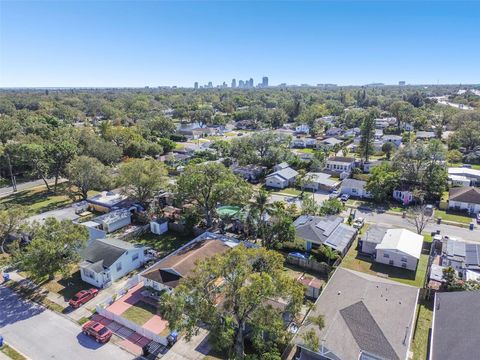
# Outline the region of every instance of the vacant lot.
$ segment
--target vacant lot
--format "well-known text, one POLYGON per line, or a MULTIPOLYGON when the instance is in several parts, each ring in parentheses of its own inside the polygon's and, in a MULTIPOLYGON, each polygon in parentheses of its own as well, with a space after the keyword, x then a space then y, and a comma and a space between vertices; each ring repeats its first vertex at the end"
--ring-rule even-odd
POLYGON ((369 258, 359 254, 357 249, 358 241, 358 237, 341 263, 342 267, 372 275, 378 275, 380 274, 385 276, 392 280, 421 288, 423 286, 427 268, 428 258, 428 254, 422 254, 418 264, 416 272, 374 262, 369 258))
POLYGON ((122 313, 122 317, 123 317, 139 325, 143 325, 155 315, 157 314, 157 310, 154 306, 143 301, 139 301, 122 313))

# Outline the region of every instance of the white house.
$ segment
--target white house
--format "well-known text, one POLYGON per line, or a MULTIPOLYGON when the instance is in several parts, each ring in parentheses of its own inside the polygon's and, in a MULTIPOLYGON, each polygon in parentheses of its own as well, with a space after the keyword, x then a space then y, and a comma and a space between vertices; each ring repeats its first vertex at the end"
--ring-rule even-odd
POLYGON ((116 239, 98 239, 93 241, 82 253, 83 260, 79 265, 82 280, 97 287, 102 288, 110 286, 113 282, 131 272, 144 264, 146 247, 140 245, 131 243, 116 239))
POLYGON ((318 143, 317 146, 318 147, 322 147, 332 148, 337 145, 340 145, 344 142, 341 140, 331 137, 329 138, 325 139, 318 143))
POLYGON ((311 183, 305 184, 304 188, 313 191, 324 190, 329 191, 337 188, 340 183, 338 179, 332 178, 330 174, 323 173, 319 172, 308 172, 307 177, 311 179, 311 183))
POLYGON ((402 137, 398 135, 384 135, 382 138, 383 142, 389 142, 393 143, 396 147, 399 147, 402 143, 402 137))
POLYGON ((97 223, 101 225, 102 230, 108 233, 110 233, 122 228, 131 224, 131 213, 127 208, 122 210, 114 210, 106 214, 93 219, 92 221, 97 223))
POLYGON ((343 131, 341 128, 335 127, 331 127, 333 128, 328 129, 325 133, 326 136, 333 137, 341 135, 343 131))
POLYGON ((310 130, 310 129, 309 125, 305 124, 301 124, 297 126, 296 125, 295 131, 296 133, 303 134, 309 134, 310 130))
POLYGON ((407 189, 395 189, 393 192, 393 198, 398 201, 405 205, 406 205, 410 204, 413 200, 413 193, 411 190, 407 189))
POLYGON ((472 185, 473 186, 480 182, 480 170, 470 168, 460 167, 452 167, 448 169, 448 176, 453 185, 460 186, 468 186, 472 185))
POLYGON ((389 229, 386 232, 381 243, 376 246, 376 253, 375 260, 376 262, 415 271, 420 258, 423 245, 423 236, 405 229, 389 229))
POLYGON ((356 127, 357 128, 352 128, 345 131, 344 136, 347 137, 354 137, 360 134, 361 131, 360 128, 356 127))
POLYGON ((283 189, 290 186, 294 184, 295 180, 298 175, 297 171, 289 167, 276 171, 266 177, 266 186, 274 188, 283 189))
POLYGON ((414 129, 414 127, 412 123, 406 122, 401 122, 400 126, 402 130, 407 131, 413 131, 414 129))
POLYGON ((457 188, 451 188, 449 192, 448 208, 453 210, 462 211, 466 211, 469 213, 478 214, 480 211, 480 190, 475 187, 461 187, 457 188))
POLYGON ((343 157, 335 156, 327 159, 326 164, 326 169, 338 173, 342 173, 344 172, 350 174, 355 166, 355 159, 350 157, 343 157))
POLYGON ((371 194, 367 191, 365 190, 366 182, 361 180, 351 179, 344 179, 341 185, 340 190, 341 194, 347 194, 354 197, 365 198, 370 198, 371 194))

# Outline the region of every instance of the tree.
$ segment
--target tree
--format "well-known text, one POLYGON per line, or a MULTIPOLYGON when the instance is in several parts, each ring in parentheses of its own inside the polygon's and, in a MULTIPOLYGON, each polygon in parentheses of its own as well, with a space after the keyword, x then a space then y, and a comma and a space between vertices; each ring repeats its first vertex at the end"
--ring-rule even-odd
POLYGON ((361 128, 361 137, 359 146, 362 157, 368 162, 369 157, 374 151, 373 145, 375 132, 375 121, 376 113, 374 110, 370 110, 363 120, 361 128))
POLYGON ((303 198, 306 186, 313 183, 314 180, 312 175, 308 174, 304 169, 300 169, 299 171, 299 175, 296 177, 295 181, 295 185, 302 190, 299 196, 301 198, 303 198))
POLYGON ((14 234, 22 229, 23 222, 27 214, 25 208, 21 206, 15 205, 11 205, 8 209, 0 210, 0 251, 5 254, 5 242, 10 234, 14 234))
POLYGON ((314 195, 312 193, 312 197, 308 196, 302 199, 302 202, 300 211, 301 215, 318 215, 320 212, 320 207, 316 202, 314 198, 314 195))
POLYGON ((94 189, 99 190, 108 187, 108 174, 107 169, 100 161, 95 158, 84 156, 78 156, 69 163, 67 167, 67 175, 70 187, 70 191, 74 196, 79 195, 83 201, 88 197, 88 192, 94 189))
POLYGON ((431 219, 431 216, 427 216, 426 213, 426 206, 424 205, 420 205, 422 206, 417 206, 409 209, 408 212, 407 217, 407 221, 414 226, 418 234, 422 234, 423 231, 431 219))
POLYGON ((382 152, 384 152, 388 161, 389 160, 391 159, 392 152, 394 151, 395 147, 392 142, 387 142, 382 145, 382 152))
POLYGON ((134 159, 121 165, 119 173, 119 183, 123 188, 124 193, 128 194, 143 205, 146 206, 149 200, 154 196, 156 192, 166 187, 167 185, 167 172, 164 166, 161 162, 151 159, 134 159))
POLYGON ((401 123, 405 122, 409 122, 411 119, 415 110, 414 106, 411 104, 407 102, 403 101, 396 101, 390 106, 390 110, 393 115, 397 118, 397 127, 399 131, 400 129, 401 123))
POLYGON ((448 151, 447 158, 448 162, 453 164, 457 163, 461 163, 463 160, 463 154, 459 151, 455 149, 448 151))
POLYGON ((276 129, 282 127, 288 120, 288 116, 283 109, 279 108, 274 110, 269 114, 270 122, 270 124, 273 129, 276 129))
POLYGON ((389 163, 384 162, 377 166, 376 166, 371 169, 371 174, 367 181, 365 188, 373 197, 376 202, 383 202, 390 198, 395 188, 399 182, 399 172, 395 171, 389 163))
POLYGON ((177 192, 179 199, 190 201, 203 213, 207 227, 211 227, 213 222, 213 217, 215 210, 218 205, 242 205, 246 203, 250 197, 251 193, 251 187, 246 181, 238 177, 234 174, 222 164, 216 163, 206 163, 195 165, 188 165, 178 179, 177 184, 177 192))
POLYGON ((343 210, 344 206, 344 204, 339 200, 335 198, 331 198, 333 199, 328 199, 324 201, 321 205, 319 209, 319 215, 323 216, 328 215, 334 215, 338 214, 343 210))
POLYGON ((182 280, 181 284, 171 293, 165 292, 161 299, 159 308, 161 314, 169 323, 169 327, 186 333, 186 338, 190 339, 196 332, 199 324, 203 324, 210 332, 214 346, 220 351, 224 351, 227 358, 244 359, 245 336, 249 331, 251 340, 258 353, 270 351, 279 343, 284 344, 288 343, 288 336, 283 324, 282 311, 269 305, 268 299, 283 298, 287 303, 286 311, 295 316, 298 312, 303 300, 304 287, 285 273, 283 267, 283 257, 277 252, 260 248, 249 249, 240 244, 225 254, 213 257, 199 263, 191 276, 182 280), (218 306, 218 299, 222 299, 222 305, 218 306), (218 279, 222 279, 220 287, 218 279))
POLYGON ((78 140, 74 138, 70 132, 63 129, 54 131, 50 136, 50 140, 45 144, 46 156, 50 162, 50 173, 54 178, 54 192, 57 192, 58 181, 61 176, 65 175, 66 168, 69 163, 77 153, 78 149, 78 140))
POLYGON ((279 208, 272 212, 272 216, 268 222, 262 222, 261 225, 262 230, 261 231, 262 245, 268 249, 272 249, 276 248, 280 244, 286 242, 293 242, 295 239, 295 228, 292 219, 286 210, 279 208))
POLYGON ((24 248, 16 250, 13 255, 12 262, 18 266, 18 268, 29 273, 32 277, 40 279, 47 276, 51 279, 58 273, 65 275, 69 274, 72 268, 80 259, 80 250, 85 247, 89 236, 87 228, 83 226, 75 224, 68 220, 59 221, 54 218, 47 218, 42 226, 36 222, 30 230, 32 237, 32 241, 24 248))
POLYGON ((317 334, 313 329, 309 329, 301 335, 302 341, 303 341, 303 345, 308 349, 313 351, 314 352, 318 352, 319 350, 320 345, 319 338, 317 334))

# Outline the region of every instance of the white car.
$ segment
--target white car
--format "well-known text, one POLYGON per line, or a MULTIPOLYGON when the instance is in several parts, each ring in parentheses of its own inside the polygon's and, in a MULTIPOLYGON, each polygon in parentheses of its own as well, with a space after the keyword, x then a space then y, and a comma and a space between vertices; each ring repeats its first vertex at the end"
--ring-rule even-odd
POLYGON ((361 229, 364 225, 365 221, 365 219, 361 217, 358 217, 360 218, 355 219, 352 226, 357 229, 361 229))
POLYGON ((334 191, 329 194, 329 199, 338 198, 340 196, 340 192, 337 190, 334 191))

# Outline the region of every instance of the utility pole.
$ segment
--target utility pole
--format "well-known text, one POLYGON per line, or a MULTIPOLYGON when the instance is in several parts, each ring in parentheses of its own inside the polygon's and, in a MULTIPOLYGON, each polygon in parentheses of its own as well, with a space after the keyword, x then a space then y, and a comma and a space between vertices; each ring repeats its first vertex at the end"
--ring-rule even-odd
POLYGON ((15 176, 13 174, 13 168, 11 162, 10 155, 7 151, 6 156, 7 160, 10 174, 12 184, 12 188, 13 192, 15 192, 17 191, 16 180, 15 176))

